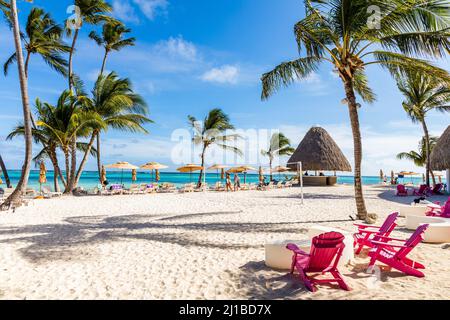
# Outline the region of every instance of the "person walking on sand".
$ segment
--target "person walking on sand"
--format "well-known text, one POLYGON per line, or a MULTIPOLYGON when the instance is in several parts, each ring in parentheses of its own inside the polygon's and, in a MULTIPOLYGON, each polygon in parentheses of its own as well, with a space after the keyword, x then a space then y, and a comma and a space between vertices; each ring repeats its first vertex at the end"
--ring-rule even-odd
POLYGON ((236 173, 235 172, 234 179, 234 191, 239 191, 240 189, 240 178, 238 174, 236 173))
POLYGON ((229 173, 227 173, 226 176, 226 190, 227 192, 231 191, 231 192, 233 191, 231 183, 231 178, 229 173))

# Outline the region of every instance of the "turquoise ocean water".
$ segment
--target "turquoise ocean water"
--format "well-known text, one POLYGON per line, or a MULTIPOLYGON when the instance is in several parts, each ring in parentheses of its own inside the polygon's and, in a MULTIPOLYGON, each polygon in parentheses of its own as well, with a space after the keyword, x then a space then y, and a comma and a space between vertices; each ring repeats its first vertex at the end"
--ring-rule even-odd
MULTIPOLYGON (((177 186, 181 186, 186 183, 193 182, 197 182, 199 173, 188 174, 184 173, 160 172, 160 183, 165 182, 173 183, 177 186)), ((132 183, 131 178, 131 171, 122 171, 108 171, 107 178, 110 184, 117 183, 122 183, 128 186, 132 183)), ((86 189, 90 189, 96 187, 98 183, 98 173, 95 171, 84 171, 78 185, 86 189)), ((150 172, 137 172, 137 183, 150 183, 154 181, 150 172)), ((33 170, 30 175, 29 186, 37 190, 39 187, 38 178, 39 180, 39 170, 33 170)), ((381 183, 379 177, 373 176, 365 176, 363 179, 363 185, 373 185, 381 183)), ((213 184, 220 180, 220 174, 212 173, 207 173, 206 180, 208 184, 213 184)), ((419 177, 399 179, 399 183, 408 183, 421 184, 423 179, 419 177)), ((338 176, 338 184, 353 184, 354 180, 352 176, 338 176)), ((16 184, 20 176, 20 171, 16 170, 8 171, 13 186, 16 184)), ((258 183, 258 174, 247 174, 247 183, 258 183)), ((46 185, 53 187, 53 171, 47 171, 47 181, 46 185)), ((280 180, 284 180, 285 175, 274 174, 274 179, 280 180)), ((240 174, 242 183, 245 176, 240 174)), ((4 182, 1 186, 5 187, 4 177, 1 176, 4 182)), ((445 182, 445 177, 442 181, 445 182)))

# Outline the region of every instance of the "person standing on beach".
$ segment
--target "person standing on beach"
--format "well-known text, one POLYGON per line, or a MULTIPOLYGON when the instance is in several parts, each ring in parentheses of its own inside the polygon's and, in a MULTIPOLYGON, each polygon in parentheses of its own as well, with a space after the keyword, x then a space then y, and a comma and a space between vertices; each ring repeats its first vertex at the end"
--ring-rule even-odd
POLYGON ((227 173, 226 176, 226 190, 227 192, 232 191, 233 191, 231 183, 231 178, 229 173, 227 173))
POLYGON ((235 172, 234 179, 234 191, 239 191, 240 187, 240 178, 238 174, 236 173, 235 172))

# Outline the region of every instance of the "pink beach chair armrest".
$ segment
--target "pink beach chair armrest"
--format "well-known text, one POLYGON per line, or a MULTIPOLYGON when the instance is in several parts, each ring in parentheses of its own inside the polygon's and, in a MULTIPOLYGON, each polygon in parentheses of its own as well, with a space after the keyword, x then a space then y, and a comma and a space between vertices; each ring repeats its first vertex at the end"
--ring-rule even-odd
POLYGON ((373 241, 372 239, 372 244, 377 245, 381 247, 387 247, 402 248, 406 248, 406 246, 402 245, 397 245, 389 243, 377 241, 373 241))
POLYGON ((378 226, 374 226, 365 224, 354 224, 354 226, 358 226, 356 227, 364 229, 368 228, 378 229, 382 228, 378 226))
POLYGON ((389 241, 395 241, 402 242, 406 242, 406 240, 402 239, 395 238, 383 236, 376 236, 379 238, 385 239, 389 241))
POLYGON ((309 256, 309 254, 308 254, 299 248, 298 247, 297 245, 293 244, 289 243, 291 244, 287 244, 286 247, 288 250, 292 251, 296 254, 304 255, 305 256, 309 256))

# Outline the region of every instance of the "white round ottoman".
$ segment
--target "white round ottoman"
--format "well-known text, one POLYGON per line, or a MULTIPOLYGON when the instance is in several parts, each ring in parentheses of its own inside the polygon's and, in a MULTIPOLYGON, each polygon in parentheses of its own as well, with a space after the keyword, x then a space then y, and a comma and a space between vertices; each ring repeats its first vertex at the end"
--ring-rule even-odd
POLYGON ((418 205, 400 205, 398 211, 400 215, 400 217, 406 217, 410 215, 415 215, 424 216, 426 212, 428 209, 428 205, 424 204, 420 204, 418 205))
POLYGON ((410 230, 416 230, 420 225, 425 223, 429 224, 429 228, 426 231, 424 235, 424 242, 429 243, 450 243, 450 219, 448 218, 435 217, 421 216, 411 216, 413 215, 407 217, 406 224, 406 228, 410 230))
POLYGON ((287 249, 286 250, 286 245, 290 243, 296 244, 298 247, 308 253, 309 253, 311 242, 308 240, 298 241, 300 240, 284 240, 282 241, 276 241, 265 244, 265 263, 268 267, 281 270, 290 270, 292 263, 293 252, 287 249))

